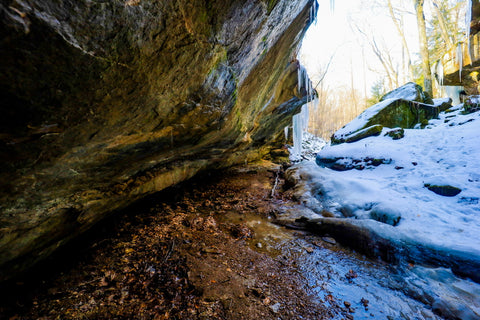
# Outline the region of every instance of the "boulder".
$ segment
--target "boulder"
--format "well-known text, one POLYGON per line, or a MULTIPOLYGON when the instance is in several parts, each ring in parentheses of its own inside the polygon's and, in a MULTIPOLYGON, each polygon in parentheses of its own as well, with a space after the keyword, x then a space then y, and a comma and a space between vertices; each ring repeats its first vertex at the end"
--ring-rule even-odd
POLYGON ((421 87, 413 83, 407 83, 407 84, 385 95, 380 102, 367 109, 355 119, 339 130, 332 135, 331 140, 333 144, 337 143, 346 142, 347 137, 355 136, 356 133, 373 126, 377 125, 389 128, 413 128, 418 124, 429 120, 430 119, 437 118, 439 113, 451 107, 451 99, 439 99, 433 100, 423 93, 421 87))
POLYGON ((453 186, 447 185, 437 185, 425 184, 424 186, 428 188, 431 191, 439 195, 443 196, 452 197, 458 195, 462 190, 459 188, 453 186))
POLYGON ((465 99, 464 106, 463 114, 467 114, 479 111, 480 109, 480 96, 478 95, 472 95, 474 96, 470 96, 465 99))
POLYGON ((380 102, 390 99, 400 99, 419 102, 426 103, 422 87, 419 85, 412 82, 408 82, 408 83, 384 95, 380 100, 380 102))

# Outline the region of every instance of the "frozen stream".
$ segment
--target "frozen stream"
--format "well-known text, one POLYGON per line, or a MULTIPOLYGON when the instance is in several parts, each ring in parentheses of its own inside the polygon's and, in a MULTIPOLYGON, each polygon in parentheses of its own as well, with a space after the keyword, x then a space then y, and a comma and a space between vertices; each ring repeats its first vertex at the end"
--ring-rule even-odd
POLYGON ((331 238, 322 237, 301 231, 290 230, 274 224, 267 220, 256 215, 242 215, 231 213, 224 216, 225 221, 236 223, 244 222, 255 231, 255 238, 249 240, 250 246, 257 251, 267 253, 282 259, 294 259, 308 289, 320 303, 325 303, 337 312, 335 319, 480 319, 480 284, 457 277, 446 268, 432 268, 410 265, 392 265, 379 260, 372 260, 338 244, 331 238))

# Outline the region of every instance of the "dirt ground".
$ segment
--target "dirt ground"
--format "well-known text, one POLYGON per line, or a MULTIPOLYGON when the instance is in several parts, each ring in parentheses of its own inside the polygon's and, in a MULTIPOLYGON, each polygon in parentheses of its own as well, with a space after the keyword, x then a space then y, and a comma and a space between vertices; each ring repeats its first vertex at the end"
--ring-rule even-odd
POLYGON ((228 213, 274 216, 278 207, 291 200, 281 192, 283 181, 281 171, 270 163, 205 175, 145 199, 108 219, 24 277, 7 284, 1 284, 0 319, 275 319, 327 319, 333 317, 328 308, 312 300, 293 259, 281 254, 271 255, 254 250, 247 244, 255 235, 254 231, 244 223, 225 222, 221 217, 228 213))

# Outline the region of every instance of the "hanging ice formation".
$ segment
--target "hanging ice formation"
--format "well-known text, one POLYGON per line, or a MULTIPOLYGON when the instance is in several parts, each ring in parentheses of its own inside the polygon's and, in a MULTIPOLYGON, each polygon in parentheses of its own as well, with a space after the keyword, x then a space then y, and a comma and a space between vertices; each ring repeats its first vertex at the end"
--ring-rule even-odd
POLYGON ((442 61, 441 59, 437 61, 435 68, 435 72, 437 76, 437 80, 440 86, 443 86, 444 76, 444 70, 442 61))
POLYGON ((456 52, 457 62, 459 66, 459 79, 461 83, 462 78, 463 60, 463 56, 462 43, 458 43, 456 52))
MULTIPOLYGON (((303 133, 308 130, 310 108, 312 107, 316 111, 318 107, 318 98, 312 87, 312 84, 308 76, 306 69, 301 65, 300 65, 297 72, 298 91, 301 93, 305 92, 307 99, 306 103, 301 108, 301 112, 293 116, 292 122, 293 140, 293 147, 291 150, 293 157, 298 159, 301 158, 302 149, 303 133)), ((310 10, 310 23, 316 23, 317 9, 317 1, 314 0, 310 10)), ((288 140, 288 126, 284 130, 286 140, 288 140)), ((333 11, 334 0, 330 0, 330 6, 333 11)))
POLYGON ((288 141, 288 138, 289 126, 285 126, 287 127, 284 127, 284 130, 285 140, 288 141))
POLYGON ((309 22, 316 24, 316 20, 317 12, 316 13, 317 8, 317 4, 316 0, 314 0, 313 3, 313 4, 310 9, 310 18, 309 22))
POLYGON ((306 96, 306 102, 301 108, 301 112, 293 116, 292 122, 293 128, 293 143, 292 154, 294 158, 300 158, 301 156, 302 150, 303 132, 306 132, 308 129, 310 109, 316 110, 318 107, 318 99, 316 94, 313 89, 312 84, 308 76, 306 69, 300 65, 298 72, 298 92, 305 92, 306 96))

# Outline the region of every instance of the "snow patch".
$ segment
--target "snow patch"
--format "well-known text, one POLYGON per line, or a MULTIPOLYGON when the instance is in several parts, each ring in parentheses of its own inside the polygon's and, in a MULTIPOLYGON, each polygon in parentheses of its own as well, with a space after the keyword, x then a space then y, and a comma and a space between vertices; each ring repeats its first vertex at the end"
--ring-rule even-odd
MULTIPOLYGON (((338 217, 365 221, 376 220, 372 227, 389 239, 406 239, 410 242, 419 244, 430 250, 467 257, 480 262, 480 160, 480 145, 478 141, 480 121, 480 112, 463 115, 461 105, 453 112, 441 112, 438 119, 430 120, 425 129, 405 129, 405 137, 398 140, 383 136, 367 138, 357 142, 324 147, 319 153, 320 158, 330 158, 359 159, 363 157, 393 159, 390 163, 368 168, 363 170, 337 171, 317 166, 314 162, 305 162, 295 165, 304 181, 306 192, 315 197, 316 201, 309 201, 312 210, 316 212, 326 209, 338 217), (427 189, 424 184, 451 185, 462 189, 461 193, 452 197, 447 197, 436 194, 427 189), (379 229, 379 223, 389 226, 379 229)), ((364 121, 369 117, 367 113, 354 121, 364 121)), ((382 108, 381 104, 375 108, 382 108)))

